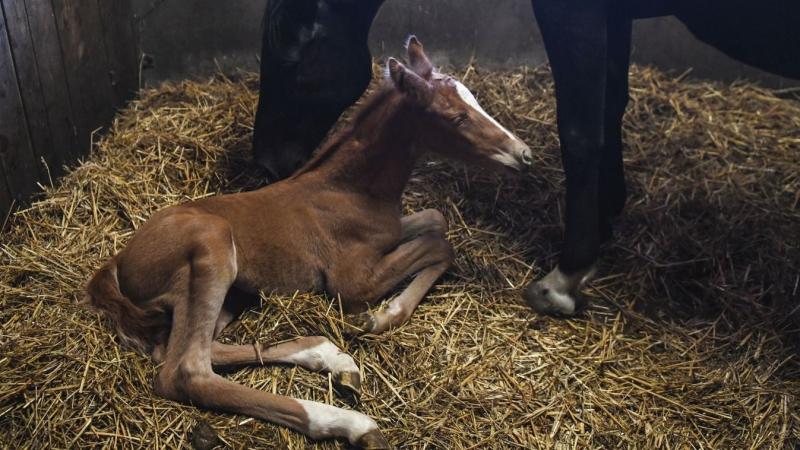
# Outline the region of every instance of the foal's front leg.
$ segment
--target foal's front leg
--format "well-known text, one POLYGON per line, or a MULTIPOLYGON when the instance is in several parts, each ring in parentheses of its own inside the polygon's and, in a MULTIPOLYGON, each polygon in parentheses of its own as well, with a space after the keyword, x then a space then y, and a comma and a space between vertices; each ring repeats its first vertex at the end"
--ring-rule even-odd
POLYGON ((372 313, 372 317, 371 326, 368 331, 375 334, 379 334, 399 326, 407 321, 411 316, 413 312, 439 277, 443 275, 451 265, 451 261, 444 261, 430 266, 420 271, 406 289, 397 296, 391 300, 386 308, 372 313))
POLYGON ((399 295, 388 302, 388 306, 380 311, 364 313, 355 318, 354 324, 360 331, 378 334, 405 323, 438 278, 445 273, 452 264, 453 258, 452 247, 446 239, 447 225, 446 220, 440 212, 430 209, 405 217, 401 220, 402 232, 401 244, 392 252, 386 255, 377 265, 369 282, 372 289, 360 296, 368 302, 379 299, 409 276, 414 275, 414 279, 399 295))
POLYGON ((431 234, 445 237, 448 231, 448 225, 446 220, 442 213, 435 209, 426 209, 401 218, 401 243, 407 242, 425 234, 431 234))

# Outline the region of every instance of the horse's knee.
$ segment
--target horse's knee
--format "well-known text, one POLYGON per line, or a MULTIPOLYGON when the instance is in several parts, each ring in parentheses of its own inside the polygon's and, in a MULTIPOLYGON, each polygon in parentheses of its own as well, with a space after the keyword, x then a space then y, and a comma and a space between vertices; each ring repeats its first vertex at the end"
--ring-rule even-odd
POLYGON ((448 231, 448 224, 446 219, 442 213, 435 209, 427 209, 405 217, 403 220, 403 229, 404 241, 410 240, 426 234, 431 234, 439 236, 445 236, 448 231))
POLYGON ((182 394, 175 368, 165 366, 160 369, 155 378, 153 387, 155 395, 170 400, 181 402, 185 401, 182 394))
POLYGON ((449 230, 449 226, 447 221, 445 217, 439 210, 433 209, 427 209, 421 212, 424 214, 425 220, 430 224, 430 228, 431 232, 438 234, 445 235, 449 230))
POLYGON ((186 360, 174 366, 167 364, 160 370, 156 377, 154 388, 155 393, 159 396, 167 399, 183 403, 191 403, 202 404, 203 388, 211 375, 213 376, 210 366, 194 360, 186 360))

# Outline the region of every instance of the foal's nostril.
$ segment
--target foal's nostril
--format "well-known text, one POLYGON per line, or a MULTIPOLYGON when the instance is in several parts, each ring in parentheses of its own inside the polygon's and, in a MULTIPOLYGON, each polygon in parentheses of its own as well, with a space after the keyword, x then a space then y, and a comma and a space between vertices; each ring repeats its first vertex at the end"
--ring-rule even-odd
POLYGON ((522 154, 522 159, 523 163, 529 166, 533 164, 533 159, 530 151, 524 151, 522 154))
POLYGON ((526 148, 520 152, 520 159, 522 163, 525 167, 525 169, 527 169, 531 167, 533 163, 533 160, 532 153, 529 148, 526 148))

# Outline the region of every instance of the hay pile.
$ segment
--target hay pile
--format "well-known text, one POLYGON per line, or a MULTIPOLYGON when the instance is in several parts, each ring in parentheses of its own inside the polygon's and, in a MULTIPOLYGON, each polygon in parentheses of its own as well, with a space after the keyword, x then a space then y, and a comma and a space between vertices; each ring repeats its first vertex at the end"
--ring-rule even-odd
MULTIPOLYGON (((364 395, 358 409, 374 417, 393 443, 405 448, 751 448, 794 449, 800 442, 800 386, 798 296, 800 273, 800 105, 744 83, 730 86, 676 80, 650 68, 632 68, 632 99, 625 126, 630 202, 590 293, 596 300, 574 321, 539 317, 519 302, 519 289, 554 265, 560 238, 562 175, 557 147, 552 86, 546 68, 499 73, 470 68, 461 74, 488 110, 529 142, 539 158, 533 175, 506 178, 432 160, 420 165, 405 197, 409 212, 435 206, 448 216, 458 262, 404 327, 382 336, 345 340, 327 299, 306 295, 264 298, 264 306, 229 328, 223 338, 230 342, 273 342, 299 335, 325 334, 355 356, 364 373, 364 395)), ((83 284, 104 259, 122 247, 134 230, 158 208, 198 197, 256 187, 262 175, 247 164, 257 81, 252 75, 167 85, 145 92, 118 119, 88 160, 11 220, 0 253, 0 446, 43 448, 112 447, 187 447, 194 424, 207 420, 230 448, 308 448, 312 443, 294 432, 249 418, 207 412, 154 398, 150 388, 155 369, 148 359, 120 348, 98 314, 77 306, 83 284)), ((334 395, 326 377, 290 367, 249 368, 227 376, 254 388, 347 406, 334 395)), ((341 448, 342 442, 323 442, 314 448, 341 448)))

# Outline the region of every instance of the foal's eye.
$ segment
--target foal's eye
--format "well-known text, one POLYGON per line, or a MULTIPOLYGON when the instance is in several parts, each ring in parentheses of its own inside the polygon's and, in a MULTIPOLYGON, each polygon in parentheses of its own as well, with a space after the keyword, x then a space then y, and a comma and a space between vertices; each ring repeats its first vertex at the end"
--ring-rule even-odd
POLYGON ((468 120, 468 114, 464 113, 462 113, 453 118, 453 122, 456 127, 460 126, 468 120))

